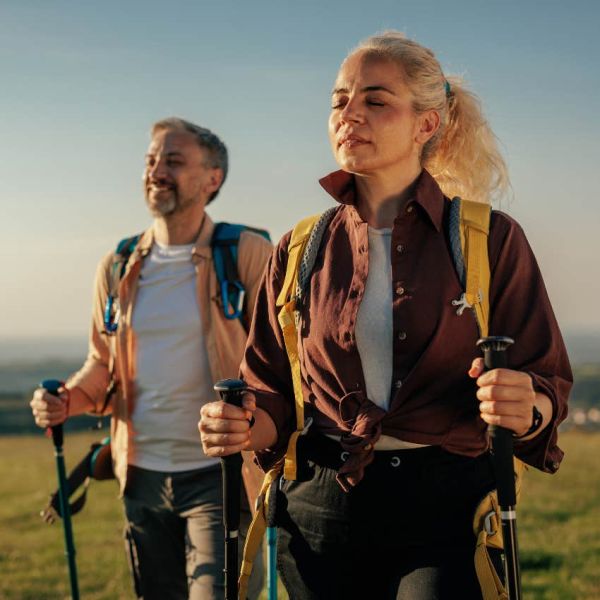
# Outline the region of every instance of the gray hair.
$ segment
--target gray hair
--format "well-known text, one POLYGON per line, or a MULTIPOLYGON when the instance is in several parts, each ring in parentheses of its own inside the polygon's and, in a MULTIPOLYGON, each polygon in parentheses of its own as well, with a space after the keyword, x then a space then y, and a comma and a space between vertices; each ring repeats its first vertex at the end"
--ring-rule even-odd
MULTIPOLYGON (((178 132, 185 132, 193 134, 196 141, 199 147, 207 150, 210 163, 208 167, 221 169, 223 176, 221 187, 227 177, 228 169, 228 154, 226 146, 218 136, 208 129, 197 125, 189 121, 176 117, 170 117, 158 121, 153 124, 151 130, 152 136, 158 131, 166 130, 178 132)), ((218 195, 220 188, 209 197, 208 204, 218 195)))

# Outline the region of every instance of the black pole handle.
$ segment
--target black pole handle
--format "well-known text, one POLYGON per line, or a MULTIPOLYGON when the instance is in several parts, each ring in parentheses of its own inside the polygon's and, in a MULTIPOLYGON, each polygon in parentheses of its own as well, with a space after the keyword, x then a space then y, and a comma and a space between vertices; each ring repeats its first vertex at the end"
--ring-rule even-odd
MULTIPOLYGON (((493 459, 496 472, 499 505, 503 507, 516 505, 516 496, 514 480, 513 451, 513 432, 505 428, 493 425, 488 425, 488 432, 491 440, 493 459)), ((491 336, 480 339, 476 344, 483 351, 485 369, 507 368, 507 356, 506 349, 515 342, 511 338, 504 336, 491 336)))
MULTIPOLYGON (((243 460, 240 452, 221 458, 223 490, 223 523, 225 531, 225 600, 238 599, 238 534, 240 522, 240 503, 242 479, 241 472, 243 460)), ((243 393, 246 389, 245 383, 237 378, 218 381, 213 388, 218 392, 224 402, 242 408, 243 393)))
MULTIPOLYGON (((240 515, 240 494, 242 457, 240 453, 236 453, 222 458, 223 482, 223 497, 224 509, 223 518, 225 529, 237 531, 239 529, 240 515)), ((215 391, 218 391, 221 397, 224 402, 242 408, 243 393, 246 389, 246 385, 242 380, 236 379, 227 379, 217 382, 214 386, 215 391)))
MULTIPOLYGON (((45 389, 49 393, 55 396, 59 396, 58 389, 64 385, 64 382, 54 379, 44 379, 39 385, 39 387, 45 389)), ((57 448, 62 448, 63 444, 63 426, 62 423, 50 428, 54 445, 57 448)))

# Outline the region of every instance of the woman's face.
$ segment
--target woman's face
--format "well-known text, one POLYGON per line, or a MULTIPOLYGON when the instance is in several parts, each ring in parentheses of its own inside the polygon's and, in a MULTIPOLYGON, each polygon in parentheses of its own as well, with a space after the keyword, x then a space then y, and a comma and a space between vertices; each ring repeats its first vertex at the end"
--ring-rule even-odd
POLYGON ((329 136, 335 158, 341 168, 352 173, 363 175, 418 166, 420 150, 423 142, 421 133, 422 120, 412 108, 412 96, 404 80, 401 68, 392 61, 372 56, 359 51, 345 60, 338 74, 332 96, 332 107, 329 119, 329 136))

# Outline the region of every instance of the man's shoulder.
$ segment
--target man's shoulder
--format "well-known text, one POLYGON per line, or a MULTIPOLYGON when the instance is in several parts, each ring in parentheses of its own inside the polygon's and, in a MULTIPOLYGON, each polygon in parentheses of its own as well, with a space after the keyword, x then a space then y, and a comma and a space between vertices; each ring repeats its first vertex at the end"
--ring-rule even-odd
POLYGON ((272 243, 260 234, 249 230, 244 230, 240 236, 238 247, 238 269, 241 279, 246 282, 258 279, 262 274, 267 263, 273 252, 273 247, 272 243))
POLYGON ((97 267, 98 273, 103 273, 107 274, 112 270, 114 263, 120 259, 120 252, 126 252, 130 256, 136 249, 140 250, 143 247, 150 246, 152 241, 151 230, 147 229, 138 233, 115 240, 113 246, 100 260, 97 267))
POLYGON ((238 246, 240 253, 245 252, 253 252, 264 253, 265 251, 272 252, 273 244, 265 237, 259 233, 250 229, 244 229, 240 234, 239 242, 238 246))

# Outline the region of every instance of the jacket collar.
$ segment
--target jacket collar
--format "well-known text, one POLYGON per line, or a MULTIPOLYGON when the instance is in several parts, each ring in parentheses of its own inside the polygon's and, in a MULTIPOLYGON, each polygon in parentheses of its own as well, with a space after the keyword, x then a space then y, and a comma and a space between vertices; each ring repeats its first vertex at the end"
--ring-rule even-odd
MULTIPOLYGON (((428 171, 423 169, 415 184, 413 200, 422 208, 438 232, 442 228, 444 208, 444 196, 438 184, 428 171)), ((356 206, 356 196, 355 175, 341 170, 333 172, 319 180, 320 185, 339 203, 352 206, 356 206)))

